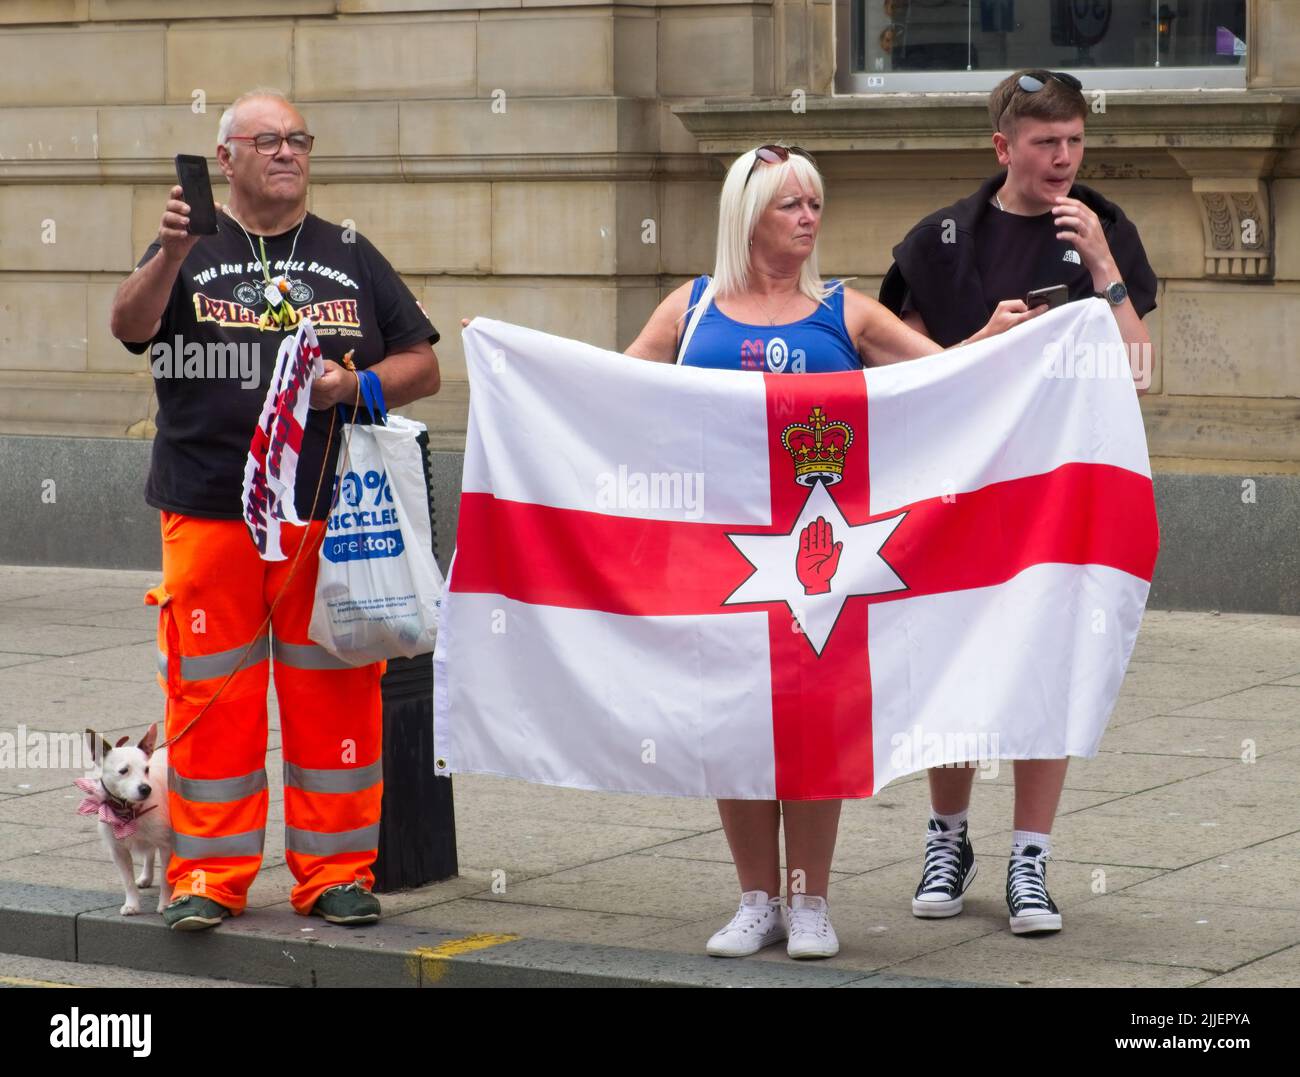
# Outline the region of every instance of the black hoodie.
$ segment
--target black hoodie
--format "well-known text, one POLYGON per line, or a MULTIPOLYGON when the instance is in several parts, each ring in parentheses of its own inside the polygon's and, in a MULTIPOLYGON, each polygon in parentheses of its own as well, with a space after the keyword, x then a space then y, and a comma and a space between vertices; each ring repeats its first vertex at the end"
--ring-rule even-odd
MULTIPOLYGON (((974 239, 984 214, 990 209, 990 200, 1006 179, 1005 171, 986 181, 977 192, 922 219, 893 250, 894 263, 881 283, 879 301, 901 317, 904 299, 911 293, 910 305, 919 312, 932 339, 947 348, 972 335, 986 324, 994 309, 986 305, 974 239), (951 241, 952 230, 972 241, 951 241), (949 242, 942 242, 945 229, 949 231, 949 242)), ((1116 205, 1089 187, 1075 183, 1068 194, 1089 206, 1100 219, 1108 244, 1137 314, 1144 316, 1154 308, 1158 281, 1147 259, 1135 226, 1116 205)))

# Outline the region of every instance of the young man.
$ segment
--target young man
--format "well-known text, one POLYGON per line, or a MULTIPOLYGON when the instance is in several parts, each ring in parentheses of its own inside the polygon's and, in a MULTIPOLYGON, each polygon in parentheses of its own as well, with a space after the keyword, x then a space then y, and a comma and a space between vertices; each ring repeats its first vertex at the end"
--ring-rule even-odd
MULTIPOLYGON (((1133 357, 1139 393, 1148 386, 1151 342, 1141 319, 1154 308, 1157 283, 1135 228, 1118 207, 1092 189, 1074 182, 1082 160, 1087 106, 1079 80, 1062 72, 1028 70, 1015 73, 992 90, 989 103, 994 151, 1005 170, 987 181, 972 195, 923 218, 892 251, 895 261, 882 283, 879 299, 907 323, 944 346, 956 345, 980 329, 1000 300, 1025 297, 1033 290, 1064 284, 1070 300, 1105 297, 1133 357)), ((1059 931, 1062 917, 1047 891, 1045 863, 1051 850, 1050 833, 1067 769, 1067 759, 1016 760, 1014 835, 1006 889, 1012 932, 1019 934, 1059 931)), ((930 769, 931 812, 921 881, 911 904, 918 918, 943 918, 958 914, 976 869, 966 821, 974 770, 972 766, 930 769)))
POLYGON ((156 239, 114 297, 110 331, 133 352, 149 351, 159 407, 146 500, 162 512, 163 582, 145 600, 160 607, 159 646, 169 748, 169 805, 176 843, 166 875, 175 892, 163 920, 175 930, 202 930, 243 911, 262 857, 268 806, 266 774, 268 667, 272 661, 282 732, 286 860, 296 880, 290 899, 296 911, 345 925, 374 922, 381 910, 372 892, 382 796, 380 663, 350 668, 308 639, 321 535, 330 504, 343 416, 327 442, 333 406, 356 400, 359 376, 337 361, 352 351, 357 368, 375 372, 389 406, 401 405, 438 391, 437 332, 389 263, 364 237, 306 212, 312 137, 301 114, 278 93, 254 92, 238 98, 219 121, 217 160, 231 187, 216 235, 189 235, 189 207, 173 187, 156 239), (262 560, 241 517, 244 464, 281 341, 295 332, 298 313, 312 317, 326 369, 311 387, 311 412, 301 440, 295 507, 310 526, 282 525, 283 561, 262 560))

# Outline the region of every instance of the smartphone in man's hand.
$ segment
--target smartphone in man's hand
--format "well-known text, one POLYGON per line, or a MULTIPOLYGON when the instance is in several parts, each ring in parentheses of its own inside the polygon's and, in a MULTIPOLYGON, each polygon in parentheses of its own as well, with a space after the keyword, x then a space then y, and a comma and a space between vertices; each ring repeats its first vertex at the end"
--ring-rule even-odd
POLYGON ((175 159, 177 176, 183 190, 183 196, 190 209, 188 231, 192 235, 212 235, 218 232, 217 218, 206 158, 194 155, 178 154, 175 159))
POLYGON ((1031 310, 1039 306, 1046 305, 1050 310, 1067 303, 1069 287, 1065 285, 1057 285, 1031 290, 1025 297, 1026 306, 1031 310))

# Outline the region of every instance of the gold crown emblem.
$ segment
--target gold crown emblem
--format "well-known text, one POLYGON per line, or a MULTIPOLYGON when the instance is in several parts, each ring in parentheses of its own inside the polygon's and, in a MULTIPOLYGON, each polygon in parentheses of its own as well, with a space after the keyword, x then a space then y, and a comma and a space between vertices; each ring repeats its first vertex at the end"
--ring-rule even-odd
POLYGON ((808 424, 798 423, 788 425, 781 434, 781 442, 794 459, 795 481, 801 485, 812 486, 820 479, 827 487, 841 481, 848 449, 853 440, 853 429, 844 422, 829 422, 821 407, 812 408, 808 424))

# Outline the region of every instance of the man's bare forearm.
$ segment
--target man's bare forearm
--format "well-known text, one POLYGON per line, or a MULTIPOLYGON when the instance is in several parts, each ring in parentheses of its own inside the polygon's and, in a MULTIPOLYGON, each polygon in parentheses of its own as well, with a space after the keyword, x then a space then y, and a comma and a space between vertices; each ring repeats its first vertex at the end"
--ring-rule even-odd
POLYGON ((151 339, 159 326, 182 262, 173 260, 164 249, 135 271, 119 286, 111 309, 110 330, 115 338, 130 343, 138 343, 151 339))
POLYGON ((436 356, 431 345, 426 342, 422 342, 404 351, 392 353, 370 368, 379 376, 386 403, 391 408, 398 407, 437 393, 440 387, 440 374, 436 356))
MULTIPOLYGON (((440 389, 440 375, 436 355, 428 341, 422 341, 402 351, 392 353, 367 369, 378 377, 386 406, 393 409, 434 394, 440 389)), ((331 360, 325 360, 325 372, 315 380, 311 392, 311 407, 319 409, 339 404, 350 405, 360 399, 358 375, 331 360)))

